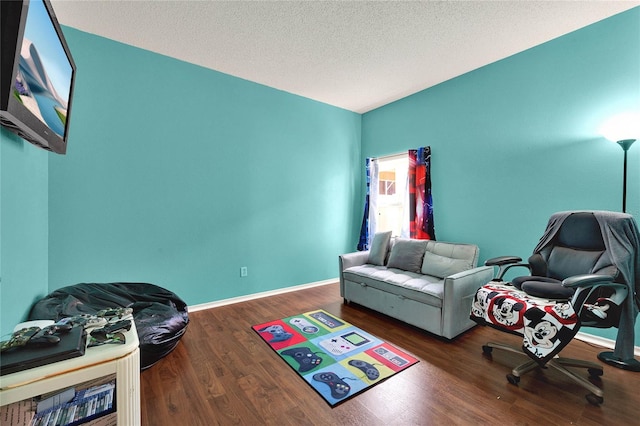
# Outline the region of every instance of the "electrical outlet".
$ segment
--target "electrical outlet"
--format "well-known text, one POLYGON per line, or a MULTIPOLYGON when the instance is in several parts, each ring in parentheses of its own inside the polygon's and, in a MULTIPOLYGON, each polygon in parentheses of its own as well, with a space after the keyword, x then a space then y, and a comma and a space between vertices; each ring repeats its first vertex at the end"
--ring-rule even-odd
POLYGON ((240 268, 240 276, 243 277, 247 277, 248 275, 248 268, 245 266, 244 266, 240 268))

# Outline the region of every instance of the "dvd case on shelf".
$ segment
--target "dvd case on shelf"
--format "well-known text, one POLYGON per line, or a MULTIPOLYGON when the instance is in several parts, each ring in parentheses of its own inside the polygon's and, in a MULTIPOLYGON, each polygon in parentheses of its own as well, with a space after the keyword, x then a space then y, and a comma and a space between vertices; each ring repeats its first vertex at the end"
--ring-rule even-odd
POLYGON ((116 407, 115 394, 115 380, 101 385, 93 386, 76 392, 74 398, 70 401, 37 413, 32 420, 31 425, 36 426, 59 426, 68 425, 70 426, 79 425, 115 411, 116 407))

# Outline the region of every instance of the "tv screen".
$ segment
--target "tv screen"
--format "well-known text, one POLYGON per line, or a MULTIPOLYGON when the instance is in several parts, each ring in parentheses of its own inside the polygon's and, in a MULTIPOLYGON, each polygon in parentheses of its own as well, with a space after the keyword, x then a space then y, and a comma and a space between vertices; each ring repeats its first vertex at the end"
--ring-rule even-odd
POLYGON ((2 1, 2 73, 2 125, 29 141, 45 149, 62 154, 66 152, 73 87, 76 67, 52 8, 48 0, 32 0, 28 1, 2 1), (4 80, 10 69, 10 86, 4 80))

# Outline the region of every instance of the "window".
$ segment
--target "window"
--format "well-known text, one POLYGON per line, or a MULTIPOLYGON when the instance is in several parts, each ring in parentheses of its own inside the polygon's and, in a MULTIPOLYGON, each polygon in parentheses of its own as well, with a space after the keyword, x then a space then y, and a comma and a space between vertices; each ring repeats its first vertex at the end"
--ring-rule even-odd
POLYGON ((396 187, 396 182, 395 171, 384 171, 379 173, 379 195, 395 195, 396 187))
POLYGON ((408 155, 405 153, 402 154, 378 158, 379 179, 377 205, 378 211, 376 232, 392 231, 392 236, 401 236, 403 221, 406 214, 404 207, 406 197, 408 165, 408 155))

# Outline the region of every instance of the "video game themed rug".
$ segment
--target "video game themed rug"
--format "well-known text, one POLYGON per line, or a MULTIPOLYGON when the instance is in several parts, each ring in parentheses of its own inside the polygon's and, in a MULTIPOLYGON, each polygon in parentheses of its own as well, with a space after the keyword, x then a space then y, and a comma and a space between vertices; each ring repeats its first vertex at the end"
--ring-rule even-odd
POLYGON ((348 399, 418 362, 416 358, 335 316, 323 310, 317 310, 253 326, 251 327, 313 388, 332 406, 348 399))

